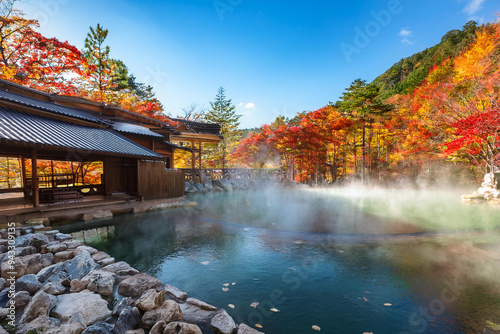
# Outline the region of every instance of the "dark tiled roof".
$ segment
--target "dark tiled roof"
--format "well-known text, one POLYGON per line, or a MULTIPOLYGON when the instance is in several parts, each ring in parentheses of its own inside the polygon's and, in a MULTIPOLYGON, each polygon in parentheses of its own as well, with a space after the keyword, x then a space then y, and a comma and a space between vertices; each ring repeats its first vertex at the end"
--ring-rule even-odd
POLYGON ((4 141, 37 145, 44 145, 69 149, 86 151, 88 153, 106 153, 115 155, 155 159, 162 159, 162 156, 141 146, 111 130, 101 129, 80 125, 46 117, 13 110, 0 107, 0 142, 4 141))
POLYGON ((44 101, 37 99, 10 92, 6 90, 0 89, 0 100, 3 100, 15 103, 21 105, 55 113, 58 114, 75 118, 97 123, 105 123, 97 117, 85 111, 61 105, 52 102, 44 101))
POLYGON ((194 133, 198 133, 211 134, 220 135, 221 127, 219 124, 209 123, 198 122, 182 119, 175 118, 171 118, 172 120, 180 123, 184 125, 190 131, 194 133))
POLYGON ((163 135, 156 133, 152 131, 148 128, 137 124, 133 124, 121 122, 113 122, 113 127, 116 131, 124 133, 128 133, 140 135, 144 136, 148 136, 158 138, 164 138, 163 135))

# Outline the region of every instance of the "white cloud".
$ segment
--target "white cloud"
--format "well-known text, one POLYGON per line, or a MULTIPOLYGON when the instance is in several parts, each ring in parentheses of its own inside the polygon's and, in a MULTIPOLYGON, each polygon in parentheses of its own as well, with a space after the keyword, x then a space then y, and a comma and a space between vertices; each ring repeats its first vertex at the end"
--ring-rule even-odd
POLYGON ((255 104, 251 102, 249 103, 247 103, 244 107, 244 108, 249 109, 255 109, 255 104))
POLYGON ((401 42, 404 44, 413 45, 414 43, 415 42, 411 40, 411 37, 413 37, 413 31, 408 28, 402 28, 400 31, 399 36, 403 38, 402 39, 401 42))
POLYGON ((463 12, 470 16, 471 16, 478 12, 478 11, 482 9, 482 4, 483 4, 485 0, 468 0, 468 4, 466 6, 463 10, 463 12))
POLYGON ((406 37, 411 37, 413 34, 414 33, 410 30, 406 28, 402 28, 399 34, 399 36, 406 37))
POLYGON ((243 106, 245 104, 243 103, 239 103, 238 106, 243 106))

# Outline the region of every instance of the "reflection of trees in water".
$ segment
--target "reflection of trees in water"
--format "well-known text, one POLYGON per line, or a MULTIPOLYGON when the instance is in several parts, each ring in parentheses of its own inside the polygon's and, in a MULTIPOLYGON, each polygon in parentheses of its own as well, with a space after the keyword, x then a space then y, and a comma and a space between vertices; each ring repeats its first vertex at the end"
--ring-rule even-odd
POLYGON ((180 210, 172 210, 133 216, 119 216, 116 220, 120 219, 120 223, 114 226, 114 231, 105 238, 93 238, 90 245, 109 253, 118 261, 125 261, 139 270, 155 275, 160 274, 162 265, 169 257, 173 257, 189 255, 193 260, 210 258, 217 259, 225 254, 226 247, 235 248, 234 243, 239 241, 234 236, 228 235, 223 227, 199 222, 197 214, 193 210, 184 209, 180 210))

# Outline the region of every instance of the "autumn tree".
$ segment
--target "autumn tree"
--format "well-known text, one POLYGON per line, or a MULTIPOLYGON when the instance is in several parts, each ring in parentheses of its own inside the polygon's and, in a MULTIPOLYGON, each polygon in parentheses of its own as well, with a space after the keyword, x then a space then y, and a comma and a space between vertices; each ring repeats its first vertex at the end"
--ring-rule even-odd
POLYGON ((239 135, 237 129, 240 123, 239 122, 241 115, 236 114, 236 111, 231 99, 227 99, 224 88, 220 87, 215 98, 215 102, 210 102, 211 109, 207 111, 203 118, 207 122, 219 124, 221 125, 221 134, 225 137, 215 148, 216 157, 220 162, 221 167, 225 169, 226 163, 226 159, 229 147, 239 139, 239 135))

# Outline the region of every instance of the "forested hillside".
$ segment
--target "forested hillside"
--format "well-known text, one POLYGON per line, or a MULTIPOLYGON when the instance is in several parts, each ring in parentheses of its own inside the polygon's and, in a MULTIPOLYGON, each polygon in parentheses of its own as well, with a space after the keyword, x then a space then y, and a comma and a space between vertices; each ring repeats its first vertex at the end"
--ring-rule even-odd
POLYGON ((291 119, 280 117, 273 123, 263 126, 261 130, 245 138, 233 154, 234 159, 244 165, 254 167, 268 167, 278 160, 290 178, 304 182, 334 181, 338 179, 359 178, 383 182, 403 177, 431 181, 441 176, 452 178, 457 182, 470 182, 480 179, 486 171, 497 169, 500 161, 500 24, 496 22, 479 26, 474 22, 469 22, 462 29, 448 32, 439 44, 400 61, 371 83, 358 79, 353 81, 338 101, 316 111, 301 113, 291 119))

